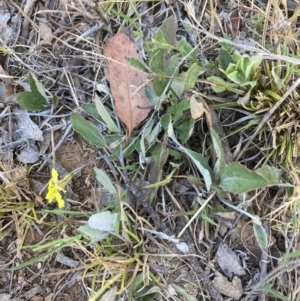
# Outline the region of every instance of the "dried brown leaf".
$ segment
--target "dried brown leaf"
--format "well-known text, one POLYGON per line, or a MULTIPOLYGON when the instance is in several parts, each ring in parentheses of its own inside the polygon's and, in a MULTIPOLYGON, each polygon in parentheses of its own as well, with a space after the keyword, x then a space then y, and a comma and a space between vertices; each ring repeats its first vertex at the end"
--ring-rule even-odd
POLYGON ((221 243, 220 243, 216 254, 216 258, 218 263, 226 277, 230 278, 231 279, 234 275, 238 276, 242 276, 246 275, 246 271, 245 270, 241 265, 239 261, 239 259, 235 252, 230 249, 227 244, 221 243))
POLYGON ((141 71, 136 69, 130 65, 126 58, 133 58, 137 60, 140 59, 134 45, 126 34, 120 32, 108 40, 107 44, 104 49, 104 53, 107 58, 107 67, 105 71, 105 74, 110 84, 111 92, 115 102, 115 112, 122 122, 127 126, 128 132, 128 137, 130 136, 134 128, 138 126, 147 117, 150 110, 150 106, 144 91, 144 87, 146 83, 149 85, 147 75, 141 71))
POLYGON ((241 279, 235 276, 233 277, 232 281, 230 281, 225 277, 218 272, 217 271, 216 276, 212 282, 219 292, 225 295, 234 299, 239 300, 243 293, 242 282, 241 284, 241 279))
POLYGON ((51 27, 49 25, 49 21, 45 18, 39 18, 39 30, 41 41, 40 40, 40 45, 51 44, 52 40, 53 40, 53 36, 51 27))
POLYGON ((204 105, 202 101, 198 101, 195 96, 196 95, 192 95, 190 101, 190 105, 191 115, 194 120, 195 120, 201 117, 205 112, 207 113, 205 109, 204 105))

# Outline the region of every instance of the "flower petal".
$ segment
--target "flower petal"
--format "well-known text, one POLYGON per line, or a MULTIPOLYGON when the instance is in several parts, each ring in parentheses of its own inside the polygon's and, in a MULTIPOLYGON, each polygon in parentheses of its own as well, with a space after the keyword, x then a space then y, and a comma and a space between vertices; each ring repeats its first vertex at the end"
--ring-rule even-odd
POLYGON ((45 198, 47 199, 49 203, 53 202, 55 200, 57 201, 58 205, 59 208, 63 208, 65 205, 65 203, 60 192, 61 191, 65 192, 64 188, 60 186, 60 182, 58 179, 58 173, 53 167, 52 169, 52 176, 48 184, 48 192, 45 198))
POLYGON ((65 206, 65 202, 62 197, 60 193, 58 191, 56 194, 56 198, 58 205, 59 208, 63 208, 65 206))
POLYGON ((52 180, 53 182, 58 180, 58 173, 53 167, 52 169, 52 177, 50 181, 52 180))
POLYGON ((53 201, 55 198, 55 191, 52 187, 52 190, 49 186, 48 191, 48 192, 45 198, 47 199, 49 203, 53 202, 53 201))

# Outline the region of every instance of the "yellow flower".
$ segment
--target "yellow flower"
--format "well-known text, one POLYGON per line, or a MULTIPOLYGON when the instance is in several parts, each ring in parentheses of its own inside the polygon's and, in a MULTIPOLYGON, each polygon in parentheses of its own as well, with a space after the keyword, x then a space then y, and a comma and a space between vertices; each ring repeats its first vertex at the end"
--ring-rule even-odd
POLYGON ((62 197, 61 192, 65 192, 65 187, 71 180, 74 175, 80 170, 87 165, 87 164, 77 168, 68 174, 62 179, 58 181, 58 173, 53 167, 52 170, 52 175, 50 180, 48 184, 48 192, 46 196, 46 198, 49 202, 50 203, 54 201, 52 200, 56 200, 59 208, 63 208, 65 204, 65 203, 62 197))
POLYGON ((65 203, 62 197, 61 192, 65 192, 65 190, 64 188, 67 183, 66 180, 67 175, 64 179, 60 180, 58 180, 58 173, 53 167, 52 169, 52 176, 49 182, 48 187, 48 192, 46 196, 46 198, 49 202, 50 203, 56 200, 59 208, 63 208, 65 204, 65 203))

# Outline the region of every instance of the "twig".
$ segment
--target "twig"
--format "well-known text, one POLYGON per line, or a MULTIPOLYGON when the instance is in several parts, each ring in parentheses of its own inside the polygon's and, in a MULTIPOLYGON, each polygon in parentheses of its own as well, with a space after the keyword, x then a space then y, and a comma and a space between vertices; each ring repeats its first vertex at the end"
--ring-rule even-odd
POLYGON ((106 25, 101 21, 99 22, 95 25, 83 33, 75 40, 75 44, 80 42, 83 39, 91 35, 95 32, 99 30, 100 29, 101 29, 106 25))
POLYGON ((193 221, 194 219, 198 217, 201 212, 203 211, 206 206, 211 200, 214 196, 215 196, 216 192, 213 192, 201 206, 197 211, 192 217, 189 221, 184 227, 178 235, 178 237, 181 237, 182 235, 189 226, 193 221))
POLYGON ((0 147, 0 151, 3 151, 8 148, 12 148, 19 145, 19 144, 23 142, 27 142, 28 140, 28 138, 22 138, 18 140, 7 144, 0 147))
MULTIPOLYGON (((69 113, 58 115, 50 115, 44 114, 44 111, 43 114, 39 113, 27 113, 29 117, 30 116, 38 116, 50 118, 59 118, 68 117, 72 114, 70 113, 69 113)), ((0 119, 4 118, 5 117, 19 115, 25 114, 23 112, 21 113, 12 112, 10 113, 0 114, 0 119)))

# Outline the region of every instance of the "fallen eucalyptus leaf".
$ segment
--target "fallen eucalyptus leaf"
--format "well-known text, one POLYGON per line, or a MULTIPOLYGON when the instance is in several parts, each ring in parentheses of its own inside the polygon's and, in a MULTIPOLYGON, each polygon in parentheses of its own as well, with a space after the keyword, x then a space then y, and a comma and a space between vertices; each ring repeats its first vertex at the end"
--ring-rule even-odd
POLYGON ((131 136, 133 129, 139 125, 147 117, 150 110, 149 103, 145 94, 144 89, 145 84, 150 84, 146 74, 132 67, 126 58, 133 58, 138 60, 139 56, 134 46, 127 35, 121 32, 120 32, 108 40, 108 42, 104 49, 104 53, 107 58, 107 67, 105 70, 105 74, 110 84, 111 92, 115 102, 115 106, 114 108, 116 113, 123 123, 127 126, 128 132, 128 136, 131 136))

